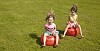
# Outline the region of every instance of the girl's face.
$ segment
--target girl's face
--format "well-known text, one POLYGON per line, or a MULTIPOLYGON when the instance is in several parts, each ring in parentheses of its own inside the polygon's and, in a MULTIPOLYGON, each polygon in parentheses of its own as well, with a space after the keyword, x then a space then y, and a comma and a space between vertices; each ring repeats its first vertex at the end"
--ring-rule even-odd
POLYGON ((72 13, 73 17, 75 14, 75 12, 73 10, 72 13))
POLYGON ((48 19, 48 23, 51 24, 52 24, 54 20, 53 21, 53 17, 51 17, 48 19))

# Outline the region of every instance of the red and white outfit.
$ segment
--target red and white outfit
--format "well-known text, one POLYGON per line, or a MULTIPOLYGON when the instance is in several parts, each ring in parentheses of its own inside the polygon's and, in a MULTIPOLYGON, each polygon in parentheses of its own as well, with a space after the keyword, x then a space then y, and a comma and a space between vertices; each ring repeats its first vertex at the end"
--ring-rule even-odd
POLYGON ((67 24, 71 26, 69 27, 74 27, 79 24, 77 23, 79 22, 70 23, 72 22, 68 21, 67 24))
POLYGON ((73 17, 70 13, 69 17, 69 21, 66 23, 71 26, 69 27, 74 27, 79 24, 78 23, 76 20, 78 16, 78 15, 75 14, 73 17))

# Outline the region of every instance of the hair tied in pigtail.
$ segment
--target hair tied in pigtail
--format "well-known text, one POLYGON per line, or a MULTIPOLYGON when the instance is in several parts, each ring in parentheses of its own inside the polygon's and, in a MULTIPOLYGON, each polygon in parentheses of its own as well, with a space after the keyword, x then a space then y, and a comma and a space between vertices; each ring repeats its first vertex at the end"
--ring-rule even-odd
POLYGON ((52 18, 55 19, 55 14, 53 9, 51 7, 51 9, 48 13, 47 17, 46 18, 46 22, 50 17, 54 17, 52 18))
POLYGON ((51 15, 55 15, 54 11, 51 7, 51 9, 48 14, 48 16, 51 15))
POLYGON ((72 11, 77 12, 78 9, 77 8, 76 4, 73 4, 72 8, 71 9, 71 13, 72 11))

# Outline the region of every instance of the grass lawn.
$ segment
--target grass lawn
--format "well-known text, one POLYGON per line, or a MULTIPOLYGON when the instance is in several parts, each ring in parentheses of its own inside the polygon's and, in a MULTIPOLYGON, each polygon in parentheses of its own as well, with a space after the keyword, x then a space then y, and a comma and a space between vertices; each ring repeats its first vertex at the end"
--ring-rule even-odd
POLYGON ((100 5, 100 0, 0 0, 0 51, 100 51, 100 19, 100 5), (73 4, 77 4, 78 8, 78 13, 77 13, 79 17, 78 21, 82 28, 83 32, 83 33, 85 37, 81 39, 79 39, 75 37, 71 37, 67 36, 59 41, 61 42, 57 48, 53 48, 52 46, 48 46, 43 48, 41 48, 40 40, 39 37, 45 32, 44 25, 46 22, 45 23, 45 18, 48 12, 51 8, 54 10, 55 10, 56 18, 55 23, 57 26, 57 30, 59 30, 61 35, 64 34, 61 32, 63 32, 66 26, 66 22, 69 20, 67 18, 70 12, 70 8, 71 8, 73 4))

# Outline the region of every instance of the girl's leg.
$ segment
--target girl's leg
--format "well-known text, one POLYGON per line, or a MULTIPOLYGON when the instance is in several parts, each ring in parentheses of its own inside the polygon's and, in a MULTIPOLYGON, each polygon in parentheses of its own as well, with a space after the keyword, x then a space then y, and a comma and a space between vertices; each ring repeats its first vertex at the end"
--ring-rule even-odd
POLYGON ((53 46, 56 47, 58 46, 58 38, 59 38, 58 34, 54 34, 55 37, 56 35, 56 44, 53 46))
POLYGON ((61 37, 64 37, 67 31, 70 26, 71 25, 67 25, 66 30, 65 28, 64 35, 61 37))
POLYGON ((58 45, 58 38, 59 38, 58 34, 56 34, 56 45, 58 45))
POLYGON ((46 46, 46 36, 47 36, 49 35, 45 33, 44 36, 43 40, 44 38, 43 42, 44 40, 44 42, 42 46, 46 46))
POLYGON ((82 35, 82 30, 80 25, 79 24, 77 25, 80 31, 80 33, 81 37, 85 37, 82 35))

